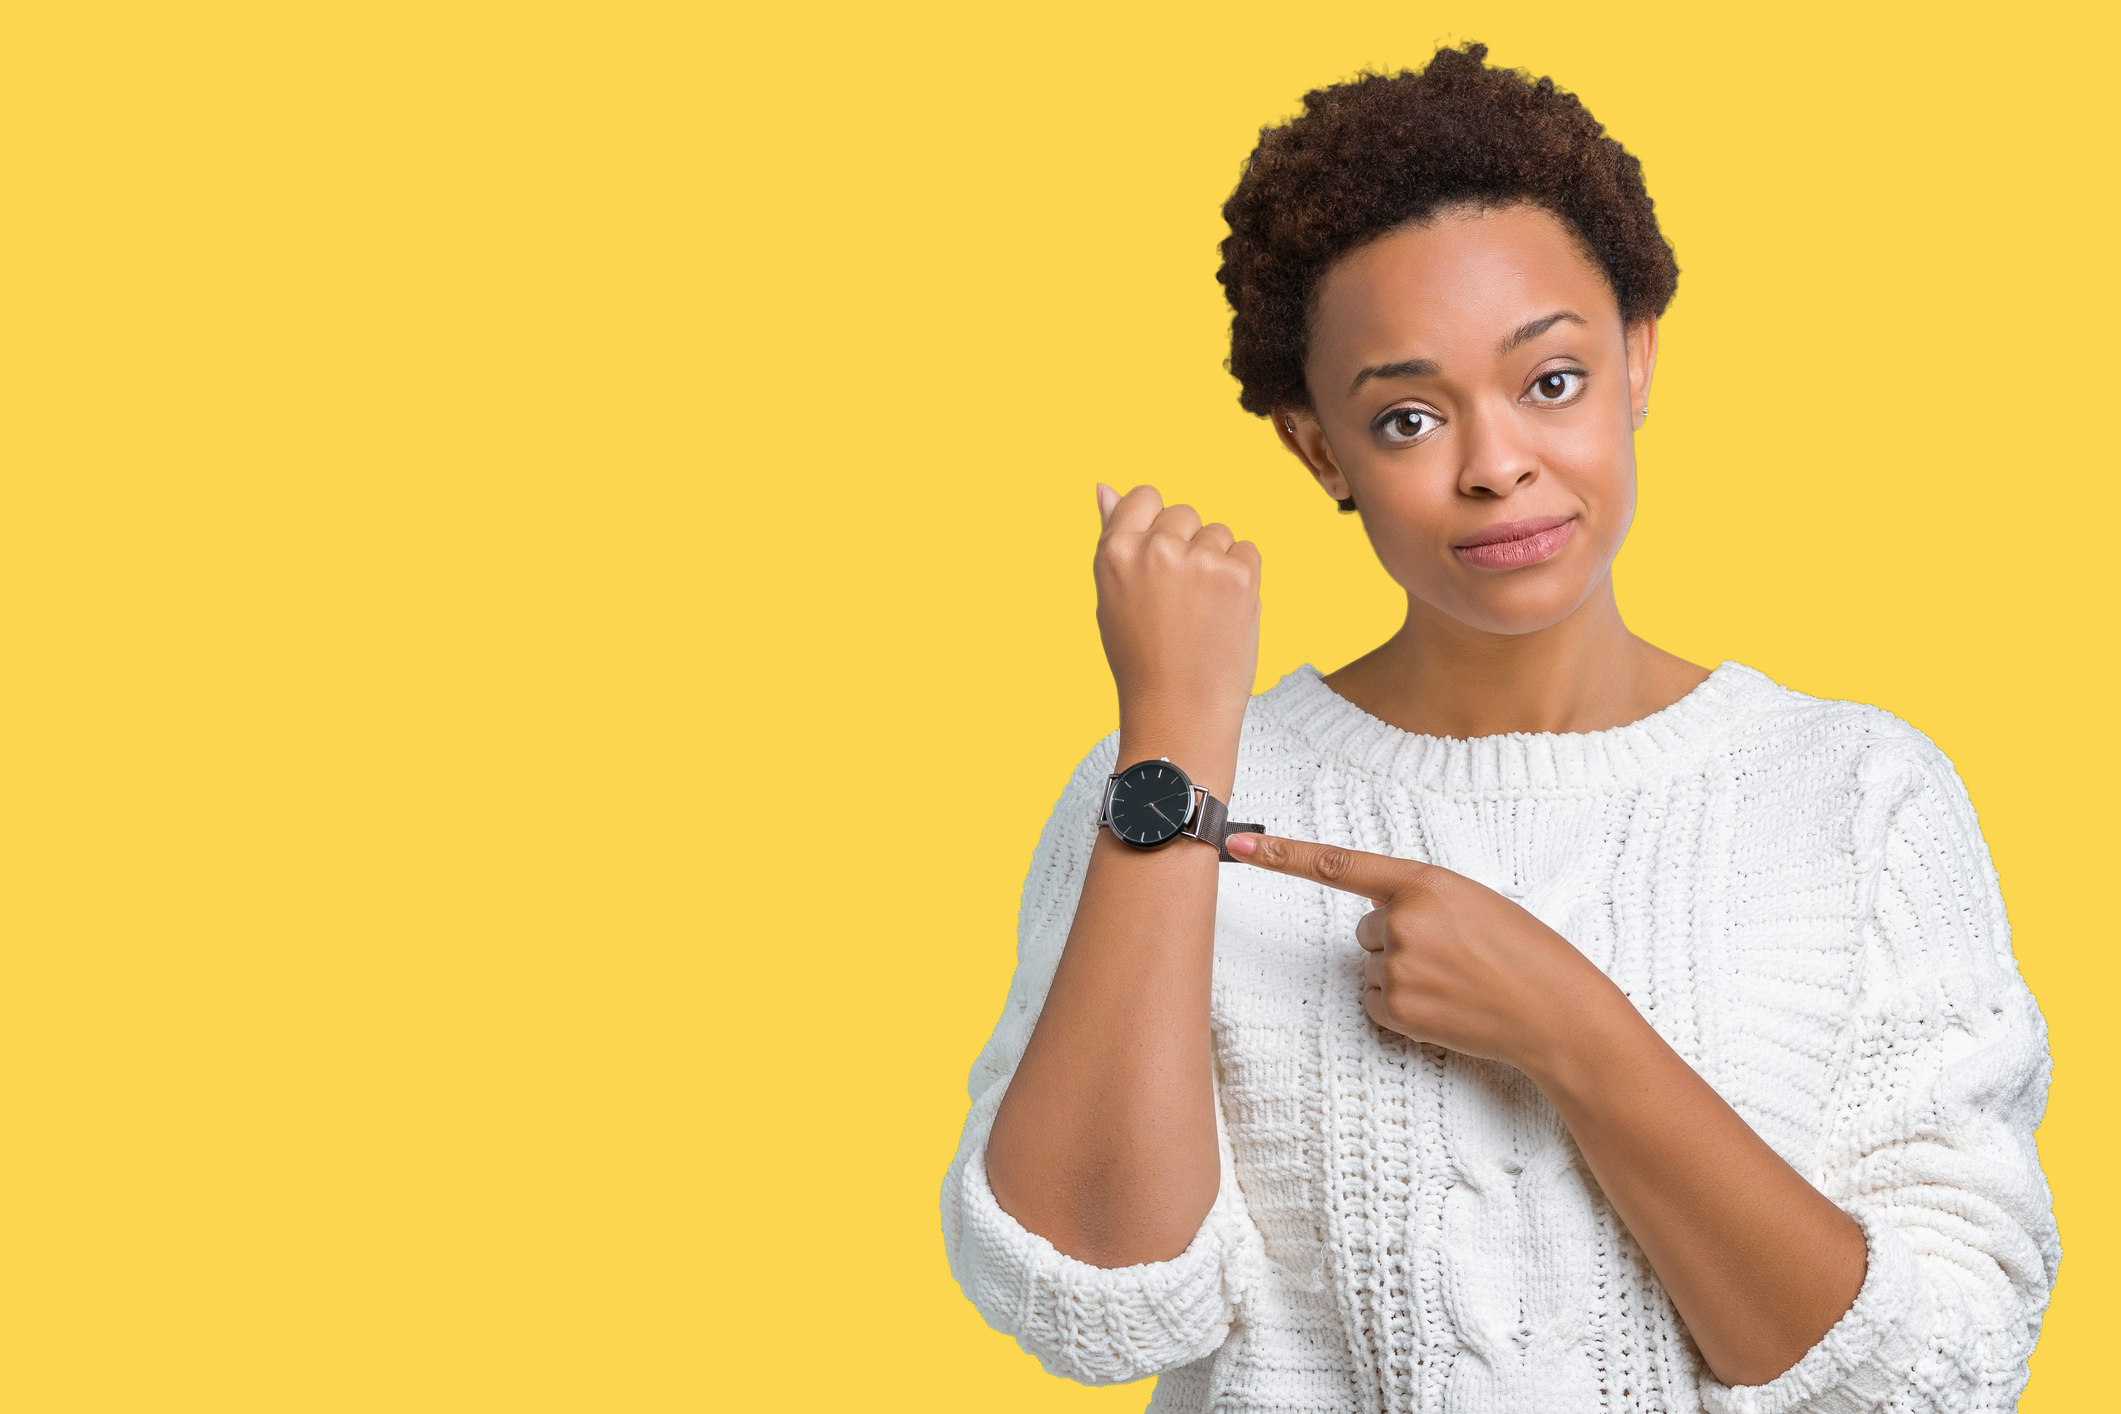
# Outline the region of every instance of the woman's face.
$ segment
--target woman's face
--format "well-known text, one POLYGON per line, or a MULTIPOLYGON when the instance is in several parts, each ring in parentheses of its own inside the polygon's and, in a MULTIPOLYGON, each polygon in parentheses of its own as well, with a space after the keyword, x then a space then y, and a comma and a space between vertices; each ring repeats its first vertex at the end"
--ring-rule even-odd
POLYGON ((1421 604, 1480 631, 1518 636, 1565 619, 1603 584, 1631 522, 1636 488, 1632 436, 1645 402, 1657 347, 1654 322, 1624 327, 1610 285, 1559 220, 1539 207, 1520 205, 1492 210, 1457 209, 1389 234, 1349 254, 1330 269, 1318 290, 1305 373, 1316 411, 1277 413, 1277 429, 1332 496, 1354 496, 1375 551, 1392 578, 1421 604))

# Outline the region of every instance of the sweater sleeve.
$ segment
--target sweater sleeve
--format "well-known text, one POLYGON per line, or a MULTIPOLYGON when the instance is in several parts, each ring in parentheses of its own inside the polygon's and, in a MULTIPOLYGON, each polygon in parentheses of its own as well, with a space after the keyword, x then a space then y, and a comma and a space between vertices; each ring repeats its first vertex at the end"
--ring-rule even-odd
POLYGON ((984 1153, 995 1114, 1030 1037, 1069 933, 1095 835, 1097 805, 1117 747, 1116 735, 1099 744, 1078 768, 1043 831, 1022 898, 1018 927, 1018 961, 1002 1016, 970 1075, 971 1110, 941 1192, 942 1225, 950 1268, 967 1297, 991 1326, 1015 1337, 1049 1372, 1093 1385, 1133 1382, 1197 1360, 1221 1346, 1229 1331, 1241 1290, 1242 1254, 1251 1238, 1218 1105, 1221 1186, 1212 1208, 1186 1251, 1170 1260, 1121 1268, 1098 1268, 1066 1256, 999 1208, 986 1179, 984 1153))
POLYGON ((1964 787, 1942 754, 1910 732, 1873 748, 1860 767, 1856 845, 1866 925, 1862 973, 1838 1060, 1817 1184, 1859 1221, 1869 1250, 1867 1275, 1849 1312, 1794 1366, 1769 1384, 1729 1388, 1704 1377, 1703 1402, 1717 1414, 1931 1414, 2015 1410, 2061 1256, 2049 1192, 2033 1139, 2045 1109, 2050 1067, 2044 1019, 2016 968, 1996 875, 1964 787))

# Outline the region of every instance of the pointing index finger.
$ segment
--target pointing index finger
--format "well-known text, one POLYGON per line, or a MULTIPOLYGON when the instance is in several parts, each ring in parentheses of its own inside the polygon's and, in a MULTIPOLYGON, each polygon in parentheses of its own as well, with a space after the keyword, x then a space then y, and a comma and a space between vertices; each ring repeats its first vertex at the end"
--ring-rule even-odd
POLYGON ((1382 903, 1419 881, 1421 873, 1430 867, 1421 863, 1329 845, 1253 833, 1231 835, 1226 846, 1234 857, 1262 869, 1308 879, 1382 903))

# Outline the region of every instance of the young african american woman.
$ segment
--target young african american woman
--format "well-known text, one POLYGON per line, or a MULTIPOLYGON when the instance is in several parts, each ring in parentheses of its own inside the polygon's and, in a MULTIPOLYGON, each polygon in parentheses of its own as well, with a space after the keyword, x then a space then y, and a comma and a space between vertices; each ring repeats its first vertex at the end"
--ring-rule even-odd
POLYGON ((1261 553, 1150 486, 1098 487, 1097 618, 1119 699, 1119 728, 1082 762, 1045 829, 1024 891, 1015 982, 972 1078, 973 1107, 942 1198, 951 1267, 976 1307, 1056 1373, 1098 1384, 1160 1376, 1151 1408, 1188 1411, 1997 1410, 2015 1406, 2060 1252, 2033 1140, 2049 1075, 2044 1024, 2015 967, 1995 874, 1959 777, 1929 740, 1879 709, 1801 696, 1736 663, 1703 669, 1629 633, 1610 576, 1635 509, 1635 456, 1677 273, 1635 160, 1552 81, 1492 68, 1476 45, 1440 51, 1426 69, 1326 88, 1260 140, 1228 205, 1223 271, 1241 399, 1340 508, 1354 511, 1407 605, 1402 629, 1337 672, 1302 668, 1254 698, 1261 553), (1224 811, 1266 827, 1226 836, 1224 811))

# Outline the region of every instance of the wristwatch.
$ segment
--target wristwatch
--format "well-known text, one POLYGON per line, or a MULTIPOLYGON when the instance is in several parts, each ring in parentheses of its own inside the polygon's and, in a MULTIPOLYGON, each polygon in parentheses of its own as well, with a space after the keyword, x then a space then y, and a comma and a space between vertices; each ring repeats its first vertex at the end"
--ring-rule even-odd
POLYGON ((1215 846, 1220 861, 1235 862, 1226 845, 1228 835, 1245 832, 1264 833, 1264 825, 1228 820, 1227 806, 1202 787, 1196 785, 1166 757, 1138 762, 1110 775, 1101 803, 1098 826, 1111 828, 1118 839, 1135 848, 1155 848, 1183 835, 1215 846))

